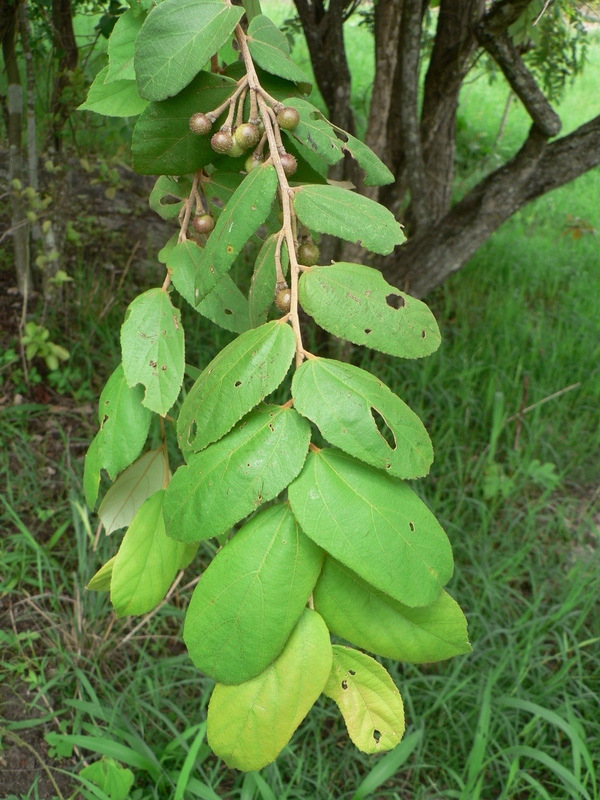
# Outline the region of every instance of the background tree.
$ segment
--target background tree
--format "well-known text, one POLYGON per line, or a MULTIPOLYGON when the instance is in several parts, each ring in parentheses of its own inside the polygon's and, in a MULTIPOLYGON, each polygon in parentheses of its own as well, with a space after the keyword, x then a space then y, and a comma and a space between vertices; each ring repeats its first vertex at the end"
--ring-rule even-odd
MULTIPOLYGON (((377 0, 371 18, 375 39, 375 75, 365 140, 397 177, 392 185, 376 189, 361 189, 401 216, 410 238, 406 245, 392 256, 376 260, 388 280, 421 297, 463 266, 498 227, 521 207, 547 192, 569 182, 600 163, 600 115, 560 139, 561 121, 551 105, 570 75, 582 69, 585 33, 577 11, 570 2, 554 2, 546 9, 539 0, 440 0, 435 25, 430 0, 377 0), (482 58, 501 71, 531 118, 530 132, 515 156, 485 177, 455 205, 450 202, 455 171, 455 142, 459 96, 464 82, 482 58), (424 60, 428 60, 422 91, 418 84, 424 60)), ((360 4, 351 0, 294 0, 307 40, 316 80, 334 124, 353 132, 355 125, 350 104, 350 74, 343 36, 343 24, 360 4)), ((360 258, 355 245, 331 254, 344 260, 360 258)), ((343 173, 360 187, 360 177, 348 160, 343 173)))

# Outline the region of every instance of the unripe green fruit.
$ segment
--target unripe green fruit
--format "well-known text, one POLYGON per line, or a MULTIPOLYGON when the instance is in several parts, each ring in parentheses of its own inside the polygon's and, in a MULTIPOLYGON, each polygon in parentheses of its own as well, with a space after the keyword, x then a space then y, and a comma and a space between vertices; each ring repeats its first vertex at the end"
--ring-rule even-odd
POLYGON ((251 123, 243 123, 236 128, 234 135, 234 142, 237 142, 243 150, 247 150, 257 145, 260 138, 260 134, 258 128, 251 123))
POLYGON ((237 158, 243 155, 245 151, 240 145, 238 141, 234 137, 231 150, 229 152, 229 156, 233 158, 237 158))
POLYGON ((223 131, 218 131, 211 137, 211 146, 214 151, 221 154, 230 154, 233 146, 233 140, 230 133, 223 131))
POLYGON ((284 172, 288 177, 292 175, 296 172, 298 164, 296 158, 292 155, 288 153, 281 154, 281 161, 284 172))
POLYGON ((279 310, 284 313, 289 313, 291 306, 291 290, 288 288, 284 288, 278 292, 275 298, 275 302, 279 310))
POLYGON ((279 111, 277 115, 277 120, 280 127, 286 130, 292 130, 297 127, 300 121, 300 116, 297 110, 291 107, 285 107, 279 111))
POLYGON ((313 243, 303 243, 298 250, 298 259, 300 264, 304 266, 313 266, 318 263, 319 255, 319 248, 313 243))
POLYGON ((212 124, 209 118, 204 113, 195 113, 190 117, 189 124, 190 130, 197 135, 206 135, 212 130, 212 124))
POLYGON ((263 163, 263 158, 257 158, 253 155, 251 155, 246 159, 245 166, 246 172, 249 173, 258 167, 263 163))
POLYGON ((208 234, 215 228, 215 220, 210 214, 203 214, 195 217, 192 222, 193 229, 199 234, 208 234))

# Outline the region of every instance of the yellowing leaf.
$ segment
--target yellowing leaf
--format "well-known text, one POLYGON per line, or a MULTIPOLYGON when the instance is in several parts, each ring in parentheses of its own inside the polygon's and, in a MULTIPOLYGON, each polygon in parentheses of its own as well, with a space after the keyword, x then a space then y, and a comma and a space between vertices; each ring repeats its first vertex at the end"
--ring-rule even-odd
POLYGON ((237 685, 216 684, 208 707, 207 730, 208 743, 218 757, 222 758, 229 767, 245 771, 259 770, 275 760, 324 688, 331 670, 332 654, 329 633, 321 617, 315 612, 306 608, 281 653, 269 667, 253 679, 237 685))
POLYGON ((347 647, 333 645, 333 666, 324 693, 336 702, 344 718, 351 739, 360 750, 367 753, 377 753, 393 749, 400 742, 405 729, 403 704, 400 694, 384 667, 372 658, 360 652, 347 647))

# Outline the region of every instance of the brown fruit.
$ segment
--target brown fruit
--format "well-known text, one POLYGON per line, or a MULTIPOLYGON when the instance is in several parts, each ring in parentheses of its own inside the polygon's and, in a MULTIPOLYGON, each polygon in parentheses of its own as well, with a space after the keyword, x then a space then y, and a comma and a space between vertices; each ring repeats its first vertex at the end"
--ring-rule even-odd
POLYGON ((298 259, 300 264, 304 266, 313 266, 318 263, 319 255, 319 248, 313 243, 303 243, 298 250, 298 259))
POLYGON ((195 217, 192 222, 193 229, 199 234, 208 234, 215 228, 215 220, 210 214, 203 214, 195 217))
POLYGON ((280 157, 284 172, 288 177, 292 175, 296 172, 298 166, 296 158, 291 154, 287 153, 283 153, 280 157))
POLYGON ((291 290, 288 288, 284 288, 277 293, 275 298, 275 302, 279 310, 283 313, 287 313, 290 311, 291 303, 291 290))
POLYGON ((300 116, 297 110, 291 107, 285 107, 279 111, 277 115, 277 120, 280 127, 286 130, 292 130, 297 127, 300 121, 300 116))
POLYGON ((229 154, 233 147, 233 139, 230 133, 223 131, 218 131, 211 137, 211 146, 214 151, 221 154, 229 154))
POLYGON ((212 130, 212 124, 209 118, 204 113, 195 113, 190 117, 189 124, 190 130, 197 135, 206 135, 212 130))
POLYGON ((258 144, 260 138, 260 134, 258 128, 250 122, 239 125, 236 129, 234 135, 234 142, 237 142, 244 151, 248 150, 258 144))

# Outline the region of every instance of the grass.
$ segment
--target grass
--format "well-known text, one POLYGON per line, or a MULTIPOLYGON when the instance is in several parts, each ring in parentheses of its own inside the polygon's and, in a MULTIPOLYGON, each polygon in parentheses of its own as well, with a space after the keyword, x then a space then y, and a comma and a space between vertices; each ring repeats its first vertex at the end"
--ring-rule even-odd
MULTIPOLYGON (((534 203, 504 225, 465 268, 428 298, 442 329, 443 347, 423 363, 400 362, 366 351, 355 351, 354 362, 371 368, 417 412, 429 428, 437 453, 430 477, 414 484, 449 532, 457 567, 449 588, 468 615, 473 654, 434 666, 388 665, 404 699, 409 732, 401 747, 381 759, 364 756, 351 745, 333 703, 321 698, 278 761, 258 775, 231 773, 209 752, 202 727, 212 683, 195 671, 181 643, 180 631, 191 583, 210 553, 202 552, 166 605, 131 636, 137 621, 115 621, 106 598, 84 591, 91 574, 116 550, 113 537, 96 536, 96 518, 84 508, 81 489, 82 455, 95 427, 93 414, 76 410, 96 394, 118 359, 118 332, 123 309, 137 291, 129 281, 117 292, 91 268, 92 249, 75 248, 70 326, 74 339, 69 366, 87 388, 65 412, 51 414, 44 402, 9 406, 0 415, 0 477, 5 488, 0 504, 2 686, 27 688, 27 715, 19 721, 1 721, 3 746, 35 729, 49 733, 49 750, 39 749, 40 757, 71 776, 74 760, 107 756, 134 770, 133 800, 156 798, 372 798, 432 799, 598 798, 600 652, 598 542, 598 478, 600 370, 598 236, 588 232, 577 239, 577 218, 600 231, 600 181, 596 171, 534 203), (114 297, 100 325, 97 316, 114 297)), ((517 148, 528 125, 517 107, 511 109, 505 133, 493 151, 507 88, 480 80, 467 87, 461 102, 458 151, 466 172, 481 174, 517 148)), ((570 129, 591 115, 598 96, 591 67, 568 93, 562 105, 570 129)), ((190 349, 200 366, 230 339, 199 321, 190 349)), ((371 81, 366 61, 353 63, 357 106, 371 81)), ((152 282, 152 252, 148 252, 146 273, 135 280, 152 282)), ((359 28, 349 32, 362 54, 364 30, 359 28)), ((596 42, 589 57, 597 72, 600 44, 596 42)), ((23 797, 42 797, 37 779, 23 797)), ((87 786, 87 797, 104 797, 87 786)))

